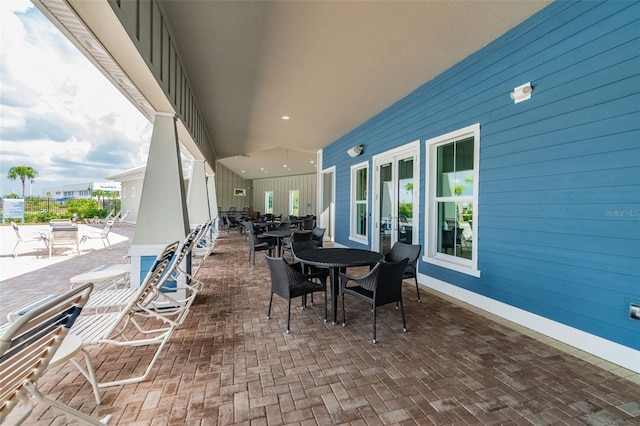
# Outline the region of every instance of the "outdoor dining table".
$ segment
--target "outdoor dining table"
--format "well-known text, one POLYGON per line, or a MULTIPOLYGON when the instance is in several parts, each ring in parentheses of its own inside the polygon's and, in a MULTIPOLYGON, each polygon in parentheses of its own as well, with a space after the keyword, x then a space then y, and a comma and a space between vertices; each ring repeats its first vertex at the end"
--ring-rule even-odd
POLYGON ((276 248, 276 254, 279 258, 282 254, 281 244, 283 238, 286 238, 292 235, 294 231, 290 229, 285 230, 279 229, 274 230, 268 230, 263 233, 263 236, 276 238, 277 243, 276 248))
POLYGON ((76 255, 80 253, 80 239, 78 233, 78 228, 76 224, 72 224, 71 221, 57 222, 52 220, 50 225, 48 245, 49 253, 49 257, 51 259, 55 246, 70 246, 74 247, 76 255))
POLYGON ((129 274, 131 265, 128 263, 109 263, 97 267, 87 272, 70 277, 71 288, 79 284, 90 282, 96 283, 107 282, 112 282, 112 287, 116 287, 119 282, 129 274))
POLYGON ((273 221, 264 221, 266 222, 253 221, 253 224, 254 228, 259 228, 263 230, 265 230, 270 228, 279 226, 281 222, 273 221))
POLYGON ((337 303, 339 291, 339 275, 340 269, 348 267, 373 266, 384 258, 382 253, 367 250, 348 248, 320 248, 318 249, 305 250, 295 253, 296 259, 304 264, 320 267, 328 268, 331 287, 331 296, 333 324, 337 322, 337 303))

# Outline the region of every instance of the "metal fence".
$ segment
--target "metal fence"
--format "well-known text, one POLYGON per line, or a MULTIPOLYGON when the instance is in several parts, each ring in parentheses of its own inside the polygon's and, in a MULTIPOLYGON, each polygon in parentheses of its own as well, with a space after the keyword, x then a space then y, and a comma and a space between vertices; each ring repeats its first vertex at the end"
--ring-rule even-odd
MULTIPOLYGON (((43 197, 24 197, 24 213, 25 217, 33 215, 37 215, 46 216, 47 214, 56 215, 66 215, 68 212, 67 202, 71 199, 58 199, 43 197)), ((100 208, 106 210, 107 213, 113 211, 116 213, 120 210, 121 203, 121 199, 104 199, 99 201, 100 208)), ((2 202, 0 203, 0 216, 4 218, 2 202)))

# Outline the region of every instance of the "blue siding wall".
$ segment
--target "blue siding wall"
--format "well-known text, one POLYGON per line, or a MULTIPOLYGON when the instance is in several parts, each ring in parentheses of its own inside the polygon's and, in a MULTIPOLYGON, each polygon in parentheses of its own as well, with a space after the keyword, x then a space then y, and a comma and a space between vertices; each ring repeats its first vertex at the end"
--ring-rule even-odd
MULTIPOLYGON (((481 127, 479 223, 474 235, 481 278, 475 278, 420 262, 422 273, 640 351, 640 322, 628 318, 629 302, 640 302, 640 2, 559 2, 553 4, 330 145, 323 151, 323 167, 336 166, 336 243, 355 247, 348 239, 350 165, 414 140, 421 139, 421 188, 425 188, 424 140, 479 122, 481 127), (532 99, 515 105, 508 95, 514 87, 532 81, 532 99), (365 145, 364 155, 351 160, 345 150, 357 144, 365 145)), ((424 190, 420 202, 420 217, 425 218, 424 190)), ((419 241, 424 241, 425 230, 422 222, 419 241)))

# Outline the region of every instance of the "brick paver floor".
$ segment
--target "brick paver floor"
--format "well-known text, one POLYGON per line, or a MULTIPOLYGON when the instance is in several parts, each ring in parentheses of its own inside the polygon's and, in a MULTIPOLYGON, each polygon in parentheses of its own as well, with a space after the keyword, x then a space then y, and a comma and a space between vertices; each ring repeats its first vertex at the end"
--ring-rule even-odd
MULTIPOLYGON (((425 289, 420 304, 415 299, 415 287, 408 281, 404 290, 408 332, 403 334, 400 315, 391 304, 378 310, 378 344, 371 344, 371 311, 355 298, 347 299, 347 325, 323 323, 323 307, 319 302, 303 311, 298 301, 292 309, 291 334, 286 334, 286 301, 275 296, 271 320, 266 319, 270 285, 265 259, 258 255, 255 268, 247 264, 248 248, 244 236, 221 234, 213 253, 198 274, 207 286, 197 298, 185 323, 174 335, 147 382, 104 389, 102 405, 96 406, 90 386, 70 362, 46 373, 39 385, 45 394, 93 416, 113 415, 111 425, 433 425, 640 425, 640 380, 632 373, 627 378, 528 336, 525 331, 497 322, 425 289)), ((89 348, 99 379, 143 370, 151 352, 146 347, 124 348, 106 347, 89 348)), ((28 423, 33 425, 66 424, 65 418, 38 404, 28 423)))

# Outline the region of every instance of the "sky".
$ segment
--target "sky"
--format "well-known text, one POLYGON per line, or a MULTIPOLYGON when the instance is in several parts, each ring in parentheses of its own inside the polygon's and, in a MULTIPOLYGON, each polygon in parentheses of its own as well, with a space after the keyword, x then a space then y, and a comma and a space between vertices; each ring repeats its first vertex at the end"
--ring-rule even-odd
POLYGON ((152 125, 50 21, 29 1, 1 0, 0 8, 0 196, 15 193, 21 196, 22 186, 20 179, 13 181, 7 179, 7 171, 13 166, 30 166, 39 173, 33 184, 27 182, 24 195, 43 196, 47 188, 69 184, 91 182, 102 182, 109 175, 146 164, 152 125))

